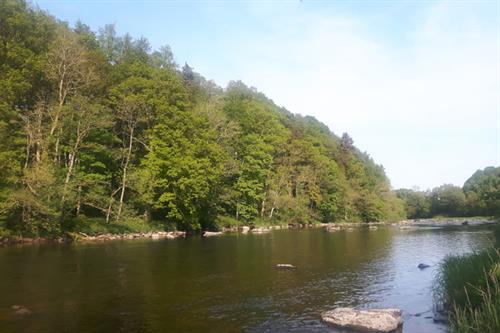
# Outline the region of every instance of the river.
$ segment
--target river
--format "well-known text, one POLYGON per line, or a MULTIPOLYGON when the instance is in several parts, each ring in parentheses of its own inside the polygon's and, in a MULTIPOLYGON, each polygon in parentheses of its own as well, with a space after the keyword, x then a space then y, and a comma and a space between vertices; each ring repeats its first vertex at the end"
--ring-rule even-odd
POLYGON ((321 322, 321 313, 339 306, 376 307, 398 307, 404 311, 404 333, 445 332, 447 327, 432 321, 432 290, 439 263, 446 255, 466 253, 485 246, 491 242, 491 232, 488 226, 468 226, 403 230, 393 226, 382 226, 375 230, 364 228, 330 233, 322 228, 295 230, 277 230, 267 234, 252 235, 230 234, 213 238, 190 237, 172 240, 139 240, 76 244, 50 244, 0 247, 0 332, 216 332, 339 332, 321 322), (22 305, 30 310, 31 314, 15 315, 12 305, 22 305), (297 270, 277 270, 275 264, 288 263, 296 266, 297 270), (422 262, 432 266, 422 271, 416 267, 422 262))

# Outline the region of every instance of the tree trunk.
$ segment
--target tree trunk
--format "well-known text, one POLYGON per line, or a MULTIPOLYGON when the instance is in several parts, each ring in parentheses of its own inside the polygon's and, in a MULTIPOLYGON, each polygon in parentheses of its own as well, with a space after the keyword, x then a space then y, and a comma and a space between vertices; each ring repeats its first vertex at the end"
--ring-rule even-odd
POLYGON ((113 197, 113 193, 110 197, 108 208, 106 212, 106 224, 108 224, 109 223, 112 209, 113 197))
POLYGON ((151 220, 151 209, 150 205, 147 204, 144 210, 144 218, 145 222, 149 223, 151 220))
POLYGON ((273 206, 270 212, 269 218, 271 219, 273 215, 275 208, 274 206, 273 206))
POLYGON ((123 208, 123 203, 126 186, 127 174, 127 170, 131 155, 133 142, 134 127, 133 126, 130 128, 129 141, 128 150, 123 168, 122 183, 120 198, 117 216, 116 218, 117 222, 120 218, 123 208))
POLYGON ((64 104, 66 96, 66 92, 64 88, 64 77, 60 79, 58 86, 59 92, 58 91, 59 95, 58 107, 51 126, 50 131, 50 136, 53 136, 58 126, 59 122, 60 115, 62 111, 62 108, 64 104))
POLYGON ((65 200, 67 188, 68 185, 73 172, 74 164, 79 146, 80 142, 81 141, 78 137, 73 148, 72 152, 70 153, 68 166, 68 170, 66 174, 63 190, 62 202, 66 201, 65 200))
POLYGON ((264 217, 265 209, 265 196, 263 200, 262 199, 261 208, 260 215, 262 219, 264 217))
POLYGON ((76 216, 77 218, 80 214, 81 208, 81 195, 82 187, 80 184, 78 187, 78 195, 76 209, 76 216))

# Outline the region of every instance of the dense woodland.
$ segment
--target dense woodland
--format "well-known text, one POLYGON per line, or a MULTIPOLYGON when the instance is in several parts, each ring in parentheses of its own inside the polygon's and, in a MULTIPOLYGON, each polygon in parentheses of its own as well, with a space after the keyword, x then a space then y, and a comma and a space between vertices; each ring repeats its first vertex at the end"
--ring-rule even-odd
POLYGON ((187 65, 178 66, 168 45, 153 51, 145 38, 134 39, 129 35, 117 36, 113 25, 107 25, 95 32, 79 21, 73 28, 24 1, 7 0, 0 2, 0 187, 0 231, 18 235, 52 235, 90 225, 109 226, 155 226, 161 228, 190 230, 217 229, 224 225, 270 223, 299 223, 396 220, 405 217, 404 204, 391 190, 383 168, 354 146, 349 135, 336 136, 323 124, 311 117, 296 115, 277 105, 264 95, 240 82, 231 82, 225 89, 204 78, 187 65))
POLYGON ((396 191, 396 195, 405 202, 405 210, 408 218, 426 218, 438 216, 500 216, 500 167, 488 167, 483 170, 476 171, 464 184, 462 188, 450 184, 446 184, 428 191, 417 191, 406 189, 401 189, 396 191))
POLYGON ((240 82, 231 82, 224 90, 186 66, 180 68, 174 63, 172 53, 167 46, 152 52, 146 38, 134 39, 130 35, 118 36, 111 24, 94 33, 83 22, 71 27, 22 1, 7 0, 0 3, 0 109, 0 154, 1 212, 4 228, 25 234, 48 234, 71 228, 76 218, 100 218, 103 224, 137 219, 190 230, 215 227, 235 220, 245 223, 261 220, 301 223, 352 220, 374 221, 402 217, 402 204, 391 191, 383 169, 355 147, 347 133, 338 138, 324 125, 313 118, 295 115, 277 106, 264 95, 240 82))

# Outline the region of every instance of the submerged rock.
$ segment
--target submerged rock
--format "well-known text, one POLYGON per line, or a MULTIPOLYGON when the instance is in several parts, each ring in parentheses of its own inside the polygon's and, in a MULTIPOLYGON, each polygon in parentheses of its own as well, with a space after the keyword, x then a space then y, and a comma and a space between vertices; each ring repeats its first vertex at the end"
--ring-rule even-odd
POLYGON ((403 230, 412 230, 416 228, 412 226, 402 225, 398 227, 400 228, 398 229, 403 230))
POLYGON ((448 317, 445 313, 437 312, 435 313, 434 313, 432 318, 435 323, 441 323, 445 324, 448 323, 448 317))
POLYGON ((276 268, 283 269, 295 269, 296 267, 294 265, 290 264, 278 264, 277 263, 276 268))
POLYGON ((352 308, 338 308, 322 314, 322 320, 328 323, 339 327, 366 332, 392 332, 397 330, 403 323, 402 316, 402 311, 398 309, 378 309, 356 310, 352 308))
POLYGON ((429 267, 431 266, 423 263, 420 263, 418 266, 419 269, 424 269, 429 267))
POLYGON ((329 232, 332 232, 341 231, 342 229, 339 225, 333 224, 329 224, 326 226, 326 230, 329 232))
POLYGON ((28 315, 32 313, 29 309, 21 305, 14 305, 11 307, 15 314, 18 315, 22 316, 24 315, 28 315))

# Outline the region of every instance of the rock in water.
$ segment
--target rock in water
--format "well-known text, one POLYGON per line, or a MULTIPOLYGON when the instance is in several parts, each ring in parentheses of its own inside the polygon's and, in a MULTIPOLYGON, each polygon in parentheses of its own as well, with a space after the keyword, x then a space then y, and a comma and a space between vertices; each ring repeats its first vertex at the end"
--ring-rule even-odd
POLYGON ((223 232, 217 232, 205 231, 203 234, 204 237, 208 237, 217 236, 223 235, 223 232))
POLYGON ((418 266, 419 269, 424 269, 430 267, 429 265, 422 263, 421 262, 418 266))
POLYGON ((276 268, 283 269, 295 269, 296 267, 294 265, 290 264, 278 264, 277 263, 276 268))
POLYGON ((15 314, 18 315, 22 316, 24 315, 28 315, 32 313, 29 309, 21 305, 14 305, 11 307, 15 314))
POLYGON ((263 227, 259 227, 261 228, 255 228, 251 230, 253 232, 251 233, 258 234, 267 233, 271 231, 271 229, 263 227))
POLYGON ((399 326, 403 324, 402 315, 402 311, 398 309, 378 309, 356 310, 352 308, 338 308, 322 314, 322 320, 328 323, 336 326, 353 330, 368 332, 391 332, 397 330, 399 326))

